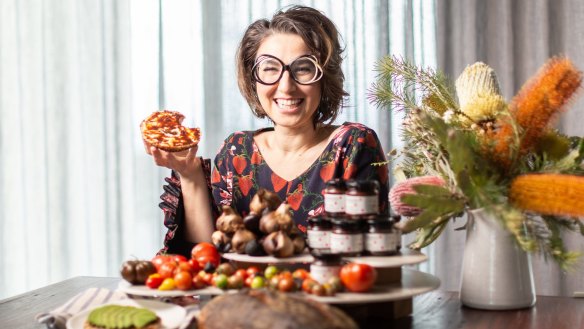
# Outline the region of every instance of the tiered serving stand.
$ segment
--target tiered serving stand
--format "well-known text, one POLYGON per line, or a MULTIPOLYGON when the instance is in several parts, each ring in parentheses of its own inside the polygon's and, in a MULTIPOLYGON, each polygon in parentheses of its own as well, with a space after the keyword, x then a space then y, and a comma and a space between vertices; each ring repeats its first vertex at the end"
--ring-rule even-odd
MULTIPOLYGON (((403 266, 419 264, 426 261, 428 257, 421 252, 407 249, 391 256, 371 256, 345 257, 344 261, 348 262, 363 263, 373 266, 379 274, 375 285, 370 291, 362 293, 342 292, 338 293, 334 296, 325 296, 305 295, 309 298, 325 303, 334 305, 343 310, 351 316, 359 323, 390 319, 395 319, 407 316, 412 313, 412 297, 431 291, 438 288, 440 284, 439 279, 433 275, 408 268, 403 266)), ((238 267, 247 267, 253 265, 262 268, 272 264, 279 267, 292 269, 302 267, 307 269, 314 259, 309 253, 287 258, 277 258, 269 256, 255 257, 241 254, 227 253, 222 256, 233 262, 238 267)))
MULTIPOLYGON (((409 316, 412 312, 412 297, 437 289, 441 283, 438 278, 430 274, 404 267, 421 263, 427 260, 427 256, 417 251, 409 250, 404 250, 394 255, 388 256, 374 256, 344 257, 344 261, 349 262, 364 263, 375 267, 378 274, 376 283, 372 289, 363 293, 341 292, 333 296, 320 296, 304 294, 307 298, 333 305, 343 310, 355 320, 362 328, 364 323, 378 323, 409 316)), ((237 268, 246 268, 253 265, 262 269, 270 265, 293 270, 297 268, 304 268, 308 269, 314 258, 308 253, 288 258, 277 258, 270 256, 257 257, 233 253, 225 253, 222 257, 232 262, 237 268)), ((148 288, 142 285, 133 286, 123 280, 119 286, 119 290, 128 294, 147 298, 183 300, 187 298, 198 300, 200 296, 213 296, 233 292, 229 290, 225 291, 214 287, 209 287, 198 290, 183 291, 179 290, 163 291, 148 288)))

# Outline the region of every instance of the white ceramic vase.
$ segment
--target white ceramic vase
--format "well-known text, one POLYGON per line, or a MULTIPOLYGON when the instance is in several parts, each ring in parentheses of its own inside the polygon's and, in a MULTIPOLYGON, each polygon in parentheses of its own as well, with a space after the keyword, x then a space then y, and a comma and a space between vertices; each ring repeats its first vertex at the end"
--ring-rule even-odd
POLYGON ((462 304, 473 308, 489 310, 505 310, 531 307, 535 304, 536 300, 532 269, 530 256, 518 246, 511 235, 502 225, 501 221, 492 213, 487 212, 483 209, 478 209, 469 212, 468 218, 467 233, 463 259, 461 280, 460 297, 462 304))

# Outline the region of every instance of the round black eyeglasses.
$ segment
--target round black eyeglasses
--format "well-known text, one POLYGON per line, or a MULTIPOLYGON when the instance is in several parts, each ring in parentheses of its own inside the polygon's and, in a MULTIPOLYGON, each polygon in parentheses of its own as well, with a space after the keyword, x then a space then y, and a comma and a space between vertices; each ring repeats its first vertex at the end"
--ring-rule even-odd
POLYGON ((280 81, 285 71, 288 70, 292 78, 298 83, 304 85, 308 85, 319 81, 323 75, 322 67, 318 63, 317 58, 313 55, 303 55, 295 59, 287 65, 275 56, 264 54, 258 57, 252 69, 253 78, 257 82, 266 85, 273 85, 280 81))

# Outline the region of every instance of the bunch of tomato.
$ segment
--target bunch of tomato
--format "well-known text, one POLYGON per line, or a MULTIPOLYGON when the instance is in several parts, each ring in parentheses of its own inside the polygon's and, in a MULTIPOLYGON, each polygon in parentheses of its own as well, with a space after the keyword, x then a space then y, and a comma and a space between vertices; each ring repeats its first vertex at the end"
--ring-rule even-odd
POLYGON ((340 291, 363 292, 369 290, 374 284, 376 277, 376 272, 374 268, 365 264, 350 263, 342 266, 339 275, 333 277, 326 282, 319 282, 311 278, 310 273, 304 269, 297 269, 293 271, 283 270, 273 265, 267 266, 263 271, 254 265, 244 269, 236 269, 231 263, 220 263, 221 257, 216 247, 210 243, 203 242, 196 245, 192 250, 190 259, 182 255, 170 254, 157 255, 150 261, 157 271, 148 276, 145 282, 146 286, 152 289, 167 290, 177 289, 182 290, 201 289, 212 286, 222 289, 240 289, 244 287, 255 289, 266 288, 283 292, 292 292, 299 291, 320 296, 331 296, 340 291))
POLYGON ((213 274, 220 263, 221 257, 215 246, 210 243, 203 242, 196 245, 192 250, 190 259, 182 255, 172 254, 163 254, 155 256, 151 261, 156 269, 156 273, 150 275, 145 282, 146 286, 153 289, 166 290, 180 289, 181 290, 200 289, 211 284, 213 274))

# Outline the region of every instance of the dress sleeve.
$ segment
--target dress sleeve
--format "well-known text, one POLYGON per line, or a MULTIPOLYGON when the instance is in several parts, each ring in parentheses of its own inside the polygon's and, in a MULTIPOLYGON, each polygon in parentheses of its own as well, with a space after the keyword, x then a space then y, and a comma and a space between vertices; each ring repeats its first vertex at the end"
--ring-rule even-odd
POLYGON ((366 180, 376 180, 380 183, 379 202, 380 212, 384 214, 388 213, 388 204, 389 182, 388 168, 384 151, 376 133, 370 127, 358 130, 350 136, 347 142, 346 157, 343 164, 344 170, 343 179, 347 180, 351 179, 366 180))
MULTIPOLYGON (((171 171, 171 175, 165 178, 166 183, 163 187, 164 192, 160 197, 161 201, 158 206, 163 210, 164 224, 168 229, 165 235, 164 244, 163 248, 157 254, 169 253, 167 254, 181 254, 190 258, 191 251, 195 243, 187 241, 184 237, 185 215, 179 174, 175 171, 171 171)), ((210 159, 201 159, 204 173, 208 188, 212 212, 214 219, 218 216, 216 208, 212 202, 211 187, 211 164, 210 159)))

